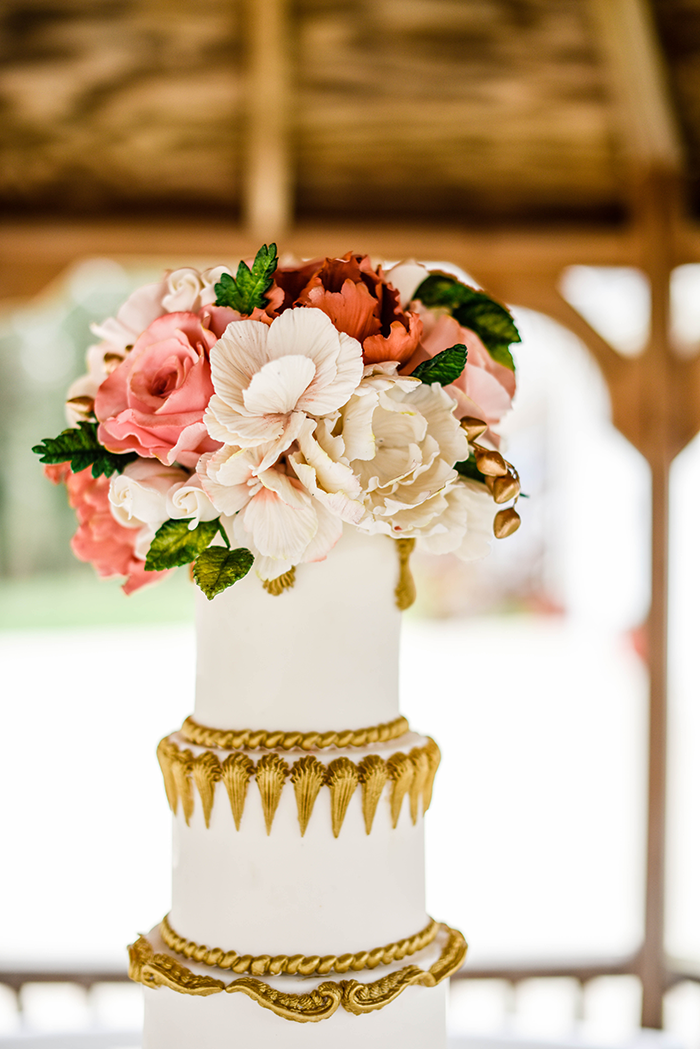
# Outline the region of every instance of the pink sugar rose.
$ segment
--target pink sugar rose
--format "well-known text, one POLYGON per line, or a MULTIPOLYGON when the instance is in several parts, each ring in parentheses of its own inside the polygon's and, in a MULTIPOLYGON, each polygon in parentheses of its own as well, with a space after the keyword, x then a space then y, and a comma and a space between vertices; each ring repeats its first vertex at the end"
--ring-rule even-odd
MULTIPOLYGON (((454 413, 459 417, 470 416, 482 419, 488 423, 490 428, 496 425, 510 409, 515 390, 515 375, 511 370, 493 360, 480 338, 471 330, 461 327, 455 318, 443 313, 430 328, 428 310, 423 313, 424 333, 419 348, 402 369, 402 374, 410 374, 421 363, 455 344, 461 343, 467 346, 467 364, 465 370, 456 382, 445 387, 446 392, 458 402, 454 413)), ((490 437, 495 440, 495 435, 491 432, 490 437)))
MULTIPOLYGON (((214 391, 210 376, 209 351, 217 340, 217 334, 208 327, 216 319, 219 328, 227 317, 214 316, 214 307, 202 309, 201 315, 189 312, 167 314, 154 320, 139 337, 127 357, 99 387, 95 400, 95 413, 99 422, 98 439, 109 450, 115 452, 135 451, 143 457, 155 457, 168 466, 176 462, 193 469, 202 453, 216 450, 220 445, 209 436, 203 421, 204 412, 214 391)), ((225 312, 234 320, 235 310, 225 312)))
POLYGON ((69 503, 75 509, 79 527, 71 541, 73 552, 80 560, 91 563, 101 577, 127 576, 122 588, 126 595, 165 576, 168 572, 145 572, 145 562, 135 556, 134 550, 140 529, 123 527, 113 516, 108 498, 110 485, 109 479, 103 475, 97 478, 92 477, 91 468, 72 474, 67 464, 45 467, 45 475, 55 483, 65 482, 68 492, 69 503))

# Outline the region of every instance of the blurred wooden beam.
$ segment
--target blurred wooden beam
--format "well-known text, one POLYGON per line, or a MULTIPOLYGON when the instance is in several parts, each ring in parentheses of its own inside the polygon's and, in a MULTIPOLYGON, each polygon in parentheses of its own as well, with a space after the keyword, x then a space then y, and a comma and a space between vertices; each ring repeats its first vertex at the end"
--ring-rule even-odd
POLYGON ((245 13, 246 19, 247 68, 246 73, 246 138, 242 158, 244 168, 243 187, 244 195, 243 212, 245 225, 253 238, 261 241, 279 240, 291 223, 293 206, 292 166, 289 137, 291 109, 290 40, 291 29, 286 0, 247 0, 245 13))
POLYGON ((619 136, 629 163, 636 169, 644 171, 654 168, 681 173, 685 166, 684 151, 677 118, 671 98, 665 64, 648 0, 589 0, 590 6, 609 73, 611 87, 617 106, 619 136))
MULTIPOLYGON (((280 249, 307 258, 323 254, 342 254, 351 249, 370 253, 374 258, 397 260, 408 257, 455 263, 486 282, 503 272, 536 278, 546 275, 548 280, 573 263, 595 265, 636 265, 638 260, 638 242, 630 228, 564 226, 536 229, 506 228, 476 231, 450 225, 358 224, 305 224, 290 228, 279 244, 280 249)), ((154 267, 233 262, 256 251, 262 239, 248 228, 233 222, 144 220, 6 220, 0 223, 0 299, 18 299, 36 296, 74 262, 93 257, 107 257, 141 265, 152 259, 154 267)), ((700 227, 686 237, 683 262, 700 258, 700 227)))

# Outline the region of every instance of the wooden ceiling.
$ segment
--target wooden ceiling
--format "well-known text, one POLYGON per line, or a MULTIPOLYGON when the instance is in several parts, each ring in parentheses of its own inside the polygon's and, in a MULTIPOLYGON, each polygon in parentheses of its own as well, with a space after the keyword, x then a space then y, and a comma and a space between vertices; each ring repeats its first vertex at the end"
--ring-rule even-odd
MULTIPOLYGON (((251 183, 279 196, 278 211, 298 221, 440 222, 474 228, 502 224, 535 225, 568 222, 614 225, 626 213, 629 183, 625 121, 610 51, 604 0, 256 0, 20 0, 4 0, 0 17, 1 211, 15 215, 216 217, 235 223, 250 205, 251 183)), ((700 0, 656 0, 652 13, 663 77, 669 76, 671 118, 679 123, 692 208, 700 205, 700 0)))

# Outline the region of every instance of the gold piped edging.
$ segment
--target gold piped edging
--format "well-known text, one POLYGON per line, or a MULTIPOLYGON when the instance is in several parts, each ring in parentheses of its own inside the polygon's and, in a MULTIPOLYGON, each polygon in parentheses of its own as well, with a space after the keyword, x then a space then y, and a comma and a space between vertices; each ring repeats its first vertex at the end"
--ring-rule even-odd
POLYGON ((142 936, 130 947, 129 977, 149 988, 165 987, 180 993, 203 996, 219 993, 244 993, 260 1005, 284 1019, 299 1022, 316 1022, 327 1019, 341 1007, 352 1014, 360 1015, 384 1008, 399 997, 402 992, 412 985, 434 987, 457 971, 463 963, 468 947, 461 933, 441 924, 437 932, 446 938, 439 959, 427 970, 413 964, 368 983, 351 980, 329 980, 302 994, 281 991, 254 977, 240 977, 227 984, 223 980, 196 974, 167 954, 155 952, 149 940, 142 936))
POLYGON ((186 740, 192 744, 229 750, 248 749, 294 749, 313 750, 330 748, 364 747, 370 744, 388 742, 405 734, 410 730, 406 717, 400 717, 390 722, 355 730, 320 732, 314 731, 310 732, 253 730, 222 730, 206 727, 196 722, 191 716, 184 721, 180 731, 186 740))
POLYGON ((421 803, 424 814, 430 805, 434 779, 440 760, 439 747, 430 738, 423 747, 412 748, 408 754, 398 752, 385 759, 378 754, 370 754, 357 763, 344 756, 325 764, 311 755, 303 756, 291 765, 278 753, 265 754, 256 762, 244 752, 230 753, 222 762, 211 750, 205 750, 196 757, 188 747, 182 750, 168 736, 160 742, 157 752, 164 778, 166 793, 171 810, 176 813, 180 802, 188 826, 194 810, 193 780, 200 795, 206 827, 209 827, 217 782, 224 781, 235 825, 239 831, 250 779, 254 776, 260 795, 268 836, 287 778, 293 784, 301 834, 305 834, 319 792, 324 786, 330 790, 332 831, 335 837, 339 835, 353 794, 359 788, 362 792, 362 808, 366 833, 371 832, 379 800, 387 783, 391 784, 391 816, 393 827, 397 826, 404 799, 408 794, 412 821, 416 824, 421 803))
POLYGON ((412 955, 428 946, 437 936, 439 925, 432 919, 424 929, 410 937, 369 951, 324 956, 280 955, 274 957, 266 955, 255 956, 241 955, 234 951, 226 952, 219 948, 211 948, 187 940, 174 932, 167 915, 160 924, 159 931, 166 946, 191 961, 241 974, 248 973, 255 976, 300 975, 304 976, 326 975, 332 972, 344 974, 351 970, 358 972, 366 968, 373 969, 380 965, 387 965, 412 955))

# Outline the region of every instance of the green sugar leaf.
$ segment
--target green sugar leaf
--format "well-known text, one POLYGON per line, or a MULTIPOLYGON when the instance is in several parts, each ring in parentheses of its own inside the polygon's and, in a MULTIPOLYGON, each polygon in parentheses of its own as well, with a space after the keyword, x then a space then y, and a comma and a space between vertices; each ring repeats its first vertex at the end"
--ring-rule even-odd
POLYGON ((121 472, 127 464, 138 459, 137 454, 132 452, 121 454, 110 452, 101 445, 97 438, 97 423, 82 420, 77 427, 64 430, 55 438, 47 438, 32 448, 33 452, 41 457, 40 462, 48 464, 55 464, 70 461, 72 473, 77 473, 92 465, 92 476, 96 478, 103 474, 108 477, 117 472, 121 472))
POLYGON ((245 315, 250 315, 256 307, 263 310, 267 304, 265 294, 273 283, 272 278, 278 263, 276 244, 272 243, 268 246, 264 244, 257 253, 251 269, 242 260, 239 264, 235 278, 226 273, 222 274, 220 281, 215 285, 216 297, 215 305, 230 307, 245 315))
POLYGON ((219 519, 199 523, 194 529, 190 529, 191 520, 183 519, 170 519, 161 526, 156 533, 147 554, 145 565, 145 571, 158 571, 191 563, 207 548, 219 530, 219 519))
POLYGON ((425 279, 414 294, 426 306, 447 309, 458 322, 478 335, 495 361, 514 371, 515 367, 509 348, 511 344, 520 342, 521 338, 511 315, 507 309, 484 293, 468 286, 447 275, 434 272, 425 279))
POLYGON ((206 596, 210 600, 246 575, 254 563, 254 555, 246 548, 239 548, 232 550, 216 546, 205 550, 196 560, 194 566, 194 578, 200 588, 206 596))
POLYGON ((430 359, 418 365, 411 375, 427 385, 437 382, 444 386, 456 381, 464 370, 467 358, 467 347, 463 344, 457 344, 440 352, 430 359))

